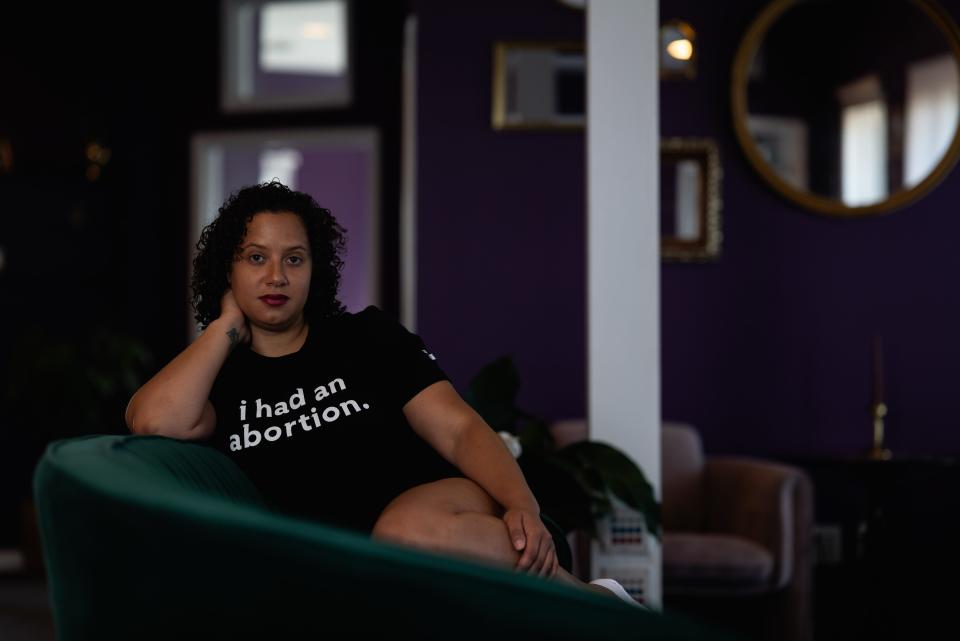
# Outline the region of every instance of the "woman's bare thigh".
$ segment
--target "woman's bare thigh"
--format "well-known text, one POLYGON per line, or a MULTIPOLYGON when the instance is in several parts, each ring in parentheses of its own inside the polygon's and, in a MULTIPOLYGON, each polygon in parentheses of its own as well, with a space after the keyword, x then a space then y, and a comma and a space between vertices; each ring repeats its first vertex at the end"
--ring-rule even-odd
POLYGON ((452 477, 416 486, 405 491, 392 500, 384 509, 381 516, 393 511, 436 511, 452 514, 458 514, 464 512, 475 512, 502 517, 503 509, 487 492, 471 479, 452 477))

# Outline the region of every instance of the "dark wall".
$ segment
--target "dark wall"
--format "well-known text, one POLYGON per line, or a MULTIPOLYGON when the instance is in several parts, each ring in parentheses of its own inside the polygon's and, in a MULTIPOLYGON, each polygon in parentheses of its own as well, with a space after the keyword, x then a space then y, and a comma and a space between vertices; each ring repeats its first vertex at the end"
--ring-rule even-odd
POLYGON ((503 355, 512 356, 519 371, 521 390, 518 404, 544 417, 582 416, 584 412, 585 377, 585 143, 582 131, 495 131, 491 128, 492 46, 496 40, 584 40, 584 14, 552 0, 533 0, 525 2, 450 3, 439 0, 422 0, 415 3, 418 22, 418 330, 460 390, 466 389, 472 376, 485 364, 503 355))
MULTIPOLYGON (((815 215, 773 193, 748 164, 733 135, 729 105, 730 66, 743 33, 766 2, 759 0, 717 3, 662 0, 661 19, 684 18, 698 30, 700 57, 697 80, 661 82, 661 129, 664 136, 708 136, 718 141, 723 169, 723 257, 715 263, 662 265, 662 386, 664 419, 690 421, 701 430, 707 451, 787 455, 855 455, 871 445, 871 350, 874 333, 882 335, 886 376, 888 444, 896 454, 957 455, 960 451, 951 391, 960 376, 960 305, 950 279, 960 271, 960 255, 953 249, 960 227, 954 204, 960 197, 960 176, 955 169, 929 196, 897 212, 861 220, 845 220, 815 215)), ((462 390, 482 364, 504 354, 513 355, 521 375, 520 405, 550 419, 586 415, 584 147, 582 134, 567 132, 494 132, 489 125, 491 48, 495 40, 554 40, 583 38, 583 15, 552 0, 455 5, 439 0, 418 0, 415 5, 419 20, 419 331, 462 390)), ((960 15, 960 2, 943 3, 956 20, 960 15)))
MULTIPOLYGON (((151 10, 147 21, 138 7, 58 7, 53 21, 45 5, 18 5, 3 16, 10 27, 0 41, 0 67, 4 80, 0 134, 14 141, 15 170, 0 176, 0 243, 7 252, 7 267, 0 275, 0 371, 5 387, 25 376, 10 360, 31 328, 80 345, 102 327, 142 339, 159 368, 185 346, 189 136, 196 131, 373 124, 382 132, 383 304, 390 314, 398 310, 397 231, 400 161, 400 69, 404 3, 356 2, 356 101, 350 109, 224 116, 218 108, 218 2, 151 10), (86 182, 82 147, 95 136, 114 152, 99 182, 86 182)), ((836 220, 807 212, 775 195, 748 166, 733 137, 728 106, 729 66, 741 35, 764 2, 757 0, 723 3, 663 0, 661 18, 682 17, 698 28, 702 50, 697 80, 661 84, 663 135, 715 137, 720 147, 724 173, 724 255, 718 262, 704 265, 665 264, 662 271, 663 417, 691 421, 702 431, 708 451, 847 454, 869 446, 870 348, 873 332, 882 332, 886 362, 890 445, 896 453, 958 454, 960 442, 950 402, 951 385, 960 379, 959 305, 950 280, 960 261, 952 245, 960 226, 952 212, 960 194, 956 170, 929 196, 899 212, 863 220, 836 220)), ((495 132, 490 129, 491 47, 497 39, 576 40, 584 36, 583 14, 550 0, 462 3, 416 0, 419 23, 419 331, 462 392, 479 367, 504 353, 513 355, 521 372, 521 405, 549 419, 585 415, 585 150, 582 132, 495 132)), ((29 492, 29 475, 39 448, 49 439, 85 431, 56 385, 37 386, 35 406, 3 406, 0 415, 0 539, 13 537, 15 503, 29 492)), ((107 407, 102 432, 121 431, 122 402, 107 407)), ((957 19, 960 1, 944 3, 957 19)))
MULTIPOLYGON (((930 195, 899 211, 856 221, 817 216, 777 196, 749 167, 732 134, 728 101, 730 65, 742 34, 765 2, 709 3, 673 0, 661 4, 662 18, 681 16, 700 27, 702 53, 699 78, 693 83, 662 85, 663 135, 708 135, 719 140, 724 168, 724 256, 716 265, 690 266, 670 265, 663 268, 663 416, 690 421, 702 429, 708 449, 762 453, 854 455, 870 446, 871 344, 874 332, 882 334, 888 406, 887 438, 894 454, 957 455, 960 445, 950 398, 953 385, 960 380, 960 346, 955 329, 960 323, 960 304, 950 282, 960 265, 951 240, 960 230, 954 204, 960 194, 960 176, 955 169, 930 195)), ((942 3, 955 20, 960 14, 960 2, 942 3)))
MULTIPOLYGON (((351 107, 226 115, 219 109, 220 2, 166 4, 145 10, 140 5, 46 5, 26 2, 4 8, 4 37, 0 39, 0 76, 4 77, 0 105, 0 136, 11 140, 14 151, 13 171, 0 174, 0 245, 6 250, 6 269, 0 272, 0 391, 4 392, 0 416, 0 546, 17 537, 19 503, 30 493, 30 475, 43 446, 52 439, 93 432, 124 433, 122 414, 128 394, 120 391, 104 402, 95 422, 53 380, 33 385, 28 402, 10 403, 6 393, 22 380, 35 383, 46 367, 23 348, 27 336, 56 347, 59 356, 79 368, 96 348, 93 337, 101 330, 138 339, 154 357, 142 374, 149 377, 187 345, 189 181, 190 136, 195 133, 229 130, 355 126, 375 126, 381 135, 381 209, 383 309, 398 314, 398 235, 402 41, 406 2, 353 1, 355 69, 354 100, 351 107), (111 150, 111 157, 96 183, 85 180, 84 144, 95 138, 111 150)), ((81 397, 89 390, 72 390, 81 397)))

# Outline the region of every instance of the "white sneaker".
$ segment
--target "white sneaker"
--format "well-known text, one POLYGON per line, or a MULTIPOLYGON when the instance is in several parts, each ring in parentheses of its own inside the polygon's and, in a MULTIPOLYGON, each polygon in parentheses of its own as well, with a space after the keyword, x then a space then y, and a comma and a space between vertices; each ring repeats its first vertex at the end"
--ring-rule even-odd
POLYGON ((636 607, 647 609, 644 605, 634 599, 618 581, 608 578, 600 578, 588 582, 592 585, 596 585, 609 591, 622 600, 636 607))

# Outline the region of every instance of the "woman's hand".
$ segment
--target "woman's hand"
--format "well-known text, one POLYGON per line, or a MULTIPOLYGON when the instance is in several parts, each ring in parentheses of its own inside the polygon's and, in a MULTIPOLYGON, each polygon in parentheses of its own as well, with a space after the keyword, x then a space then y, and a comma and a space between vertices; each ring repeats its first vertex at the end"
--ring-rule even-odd
POLYGON ((525 510, 511 509, 505 512, 502 518, 506 523, 510 537, 515 549, 523 552, 516 566, 516 570, 538 575, 547 578, 553 577, 559 565, 552 536, 550 532, 537 515, 525 510))
POLYGON ((231 340, 231 346, 241 343, 249 343, 251 336, 248 319, 239 307, 233 294, 231 289, 228 288, 221 299, 221 313, 218 319, 222 319, 230 328, 227 333, 231 340))

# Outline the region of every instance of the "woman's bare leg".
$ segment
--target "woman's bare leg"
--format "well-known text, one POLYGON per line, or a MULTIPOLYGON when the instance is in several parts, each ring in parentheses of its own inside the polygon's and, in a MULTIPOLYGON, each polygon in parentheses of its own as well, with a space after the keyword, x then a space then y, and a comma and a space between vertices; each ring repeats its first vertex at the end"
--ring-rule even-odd
MULTIPOLYGON (((503 508, 474 482, 468 479, 450 478, 412 488, 399 496, 387 506, 374 528, 371 536, 431 551, 446 553, 513 569, 522 554, 513 548, 506 525, 502 519, 503 508)), ((608 595, 613 594, 604 588, 584 582, 559 566, 553 580, 608 595)))

